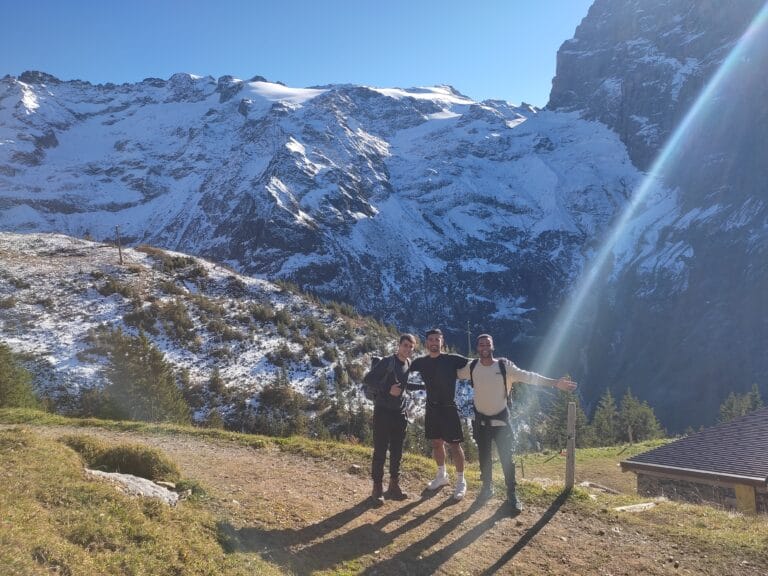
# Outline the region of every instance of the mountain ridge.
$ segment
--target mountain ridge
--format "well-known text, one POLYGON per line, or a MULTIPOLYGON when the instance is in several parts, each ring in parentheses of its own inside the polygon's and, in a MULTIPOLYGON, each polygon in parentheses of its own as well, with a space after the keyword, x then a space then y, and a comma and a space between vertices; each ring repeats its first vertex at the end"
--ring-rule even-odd
MULTIPOLYGON (((560 291, 528 296, 520 288, 503 297, 454 263, 463 259, 471 271, 489 268, 502 284, 520 285, 523 268, 535 279, 534 256, 543 250, 559 273, 573 278, 581 267, 583 238, 604 228, 638 176, 612 134, 595 123, 501 103, 475 103, 445 87, 410 91, 342 86, 321 90, 295 89, 258 82, 172 76, 163 89, 152 84, 146 98, 103 92, 100 116, 69 114, 90 123, 49 122, 64 131, 47 138, 58 145, 45 149, 37 140, 0 161, 14 177, 5 178, 3 229, 53 231, 103 239, 112 237, 117 223, 127 243, 144 242, 223 261, 248 273, 292 280, 324 297, 332 296, 356 303, 363 311, 412 329, 434 323, 462 326, 469 313, 435 315, 434 310, 453 308, 440 293, 435 303, 409 304, 409 295, 434 282, 444 291, 457 275, 472 299, 486 304, 468 306, 479 317, 498 315, 522 328, 532 322, 515 320, 519 314, 498 308, 494 302, 539 300, 518 308, 532 314, 550 307, 560 291), (191 118, 173 119, 175 98, 191 94, 191 118), (146 142, 135 134, 162 117, 146 142), (46 182, 47 194, 28 190, 34 180, 46 182), (27 166, 17 161, 31 155, 42 163, 27 166), (89 189, 81 192, 82 172, 91 176, 89 189), (380 303, 365 298, 370 292, 381 294, 380 303), (456 198, 473 199, 471 205, 456 205, 456 198), (399 285, 383 280, 382 275, 397 276, 399 285), (204 127, 188 126, 202 116, 204 127), (197 99, 202 90, 208 97, 203 104, 197 99), (222 85, 229 97, 220 102, 222 85)), ((60 101, 69 90, 70 107, 89 99, 80 85, 60 84, 60 101)), ((41 122, 44 104, 59 118, 50 100, 30 98, 27 104, 40 106, 16 122, 23 125, 31 115, 41 122)), ((132 85, 121 91, 144 91, 142 86, 132 85)), ((6 90, 16 87, 17 80, 6 80, 6 90)), ((23 86, 26 95, 36 88, 23 86)))
POLYGON ((550 102, 545 110, 493 100, 474 102, 452 87, 405 89, 342 85, 295 89, 263 78, 201 77, 184 74, 117 86, 58 81, 42 72, 0 79, 0 230, 54 231, 102 240, 113 237, 116 224, 129 244, 147 243, 219 261, 255 277, 289 280, 320 297, 352 303, 362 312, 416 333, 438 324, 457 348, 480 331, 494 333, 499 352, 530 368, 552 333, 569 331, 551 373, 568 373, 580 380, 587 408, 609 387, 618 398, 628 388, 658 407, 661 420, 674 431, 696 423, 692 405, 711 422, 729 391, 746 392, 755 381, 767 395, 768 360, 760 352, 768 343, 765 252, 768 209, 762 195, 768 163, 762 144, 768 134, 768 82, 753 72, 766 64, 764 15, 757 0, 746 0, 723 11, 712 0, 596 0, 573 37, 561 47, 550 102), (559 315, 629 205, 633 210, 610 253, 574 330, 560 324, 559 315))

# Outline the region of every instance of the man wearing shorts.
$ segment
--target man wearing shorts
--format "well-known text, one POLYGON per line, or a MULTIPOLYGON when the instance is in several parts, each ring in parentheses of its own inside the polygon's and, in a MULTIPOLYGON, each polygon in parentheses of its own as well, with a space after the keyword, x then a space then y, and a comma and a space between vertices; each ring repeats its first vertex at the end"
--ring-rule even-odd
POLYGON ((419 372, 425 385, 426 393, 425 428, 426 438, 431 441, 433 456, 438 467, 437 476, 426 486, 430 490, 435 490, 450 483, 445 464, 447 443, 456 469, 457 478, 453 495, 454 500, 461 500, 466 494, 467 485, 464 476, 464 455, 461 443, 464 440, 459 413, 455 400, 457 371, 468 363, 469 359, 461 355, 442 353, 444 341, 441 329, 433 328, 426 333, 426 346, 428 354, 414 359, 410 367, 411 372, 419 372))

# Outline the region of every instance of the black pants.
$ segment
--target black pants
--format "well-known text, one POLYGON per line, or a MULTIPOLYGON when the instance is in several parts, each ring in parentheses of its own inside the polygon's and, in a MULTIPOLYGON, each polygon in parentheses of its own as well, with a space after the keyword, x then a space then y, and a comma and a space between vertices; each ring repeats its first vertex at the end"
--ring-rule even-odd
POLYGON ((372 478, 374 482, 383 482, 384 468, 387 450, 389 450, 389 469, 391 477, 399 477, 399 473, 402 456, 407 424, 406 416, 398 410, 390 410, 375 405, 373 419, 373 439, 374 447, 372 465, 372 478))
POLYGON ((513 459, 513 435, 509 425, 499 426, 492 426, 489 421, 474 419, 473 424, 473 437, 477 443, 482 484, 490 484, 492 480, 492 443, 495 443, 504 475, 507 492, 509 496, 514 495, 516 488, 515 467, 513 459))

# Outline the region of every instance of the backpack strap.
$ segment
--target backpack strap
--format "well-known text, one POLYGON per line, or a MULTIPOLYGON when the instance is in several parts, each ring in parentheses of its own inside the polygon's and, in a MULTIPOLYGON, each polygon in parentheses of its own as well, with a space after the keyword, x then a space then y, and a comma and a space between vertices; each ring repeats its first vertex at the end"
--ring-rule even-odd
POLYGON ((410 368, 411 360, 410 358, 406 358, 405 362, 404 362, 406 370, 406 383, 401 382, 397 376, 395 372, 395 363, 397 354, 396 353, 389 356, 389 365, 387 371, 392 373, 395 377, 396 382, 403 386, 403 389, 405 393, 407 383, 407 379, 408 375, 407 373, 410 368))
POLYGON ((469 366, 470 374, 470 385, 474 388, 473 376, 473 372, 479 360, 477 357, 470 362, 470 368, 469 366))
MULTIPOLYGON (((510 416, 509 407, 509 403, 510 397, 506 382, 506 361, 503 359, 498 359, 498 364, 502 379, 502 384, 504 389, 505 401, 505 407, 503 411, 496 415, 488 416, 481 414, 474 408, 475 419, 480 422, 483 426, 490 426, 492 420, 503 420, 509 425, 510 416)), ((470 364, 470 383, 474 389, 473 376, 472 378, 473 371, 480 359, 474 358, 470 364)))
MULTIPOLYGON (((500 371, 502 378, 502 384, 504 388, 505 395, 505 399, 509 402, 509 392, 507 388, 506 381, 506 361, 503 359, 498 359, 498 363, 500 371)), ((473 372, 479 360, 477 357, 470 362, 470 385, 474 388, 473 376, 473 372)))
POLYGON ((505 393, 505 397, 508 405, 509 401, 509 391, 507 387, 506 380, 506 360, 500 358, 498 361, 499 368, 502 376, 502 381, 505 393))

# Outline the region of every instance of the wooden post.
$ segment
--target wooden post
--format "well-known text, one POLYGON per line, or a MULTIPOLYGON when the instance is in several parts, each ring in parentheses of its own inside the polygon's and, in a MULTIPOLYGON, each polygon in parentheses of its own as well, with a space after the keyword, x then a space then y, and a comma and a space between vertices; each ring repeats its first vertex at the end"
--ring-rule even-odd
POLYGON ((575 434, 576 412, 575 402, 569 402, 567 416, 567 433, 566 456, 566 490, 570 490, 573 488, 575 479, 575 434))
POLYGON ((119 264, 123 266, 123 260, 122 256, 121 243, 119 232, 119 226, 117 225, 115 226, 116 234, 116 241, 119 253, 119 264))

